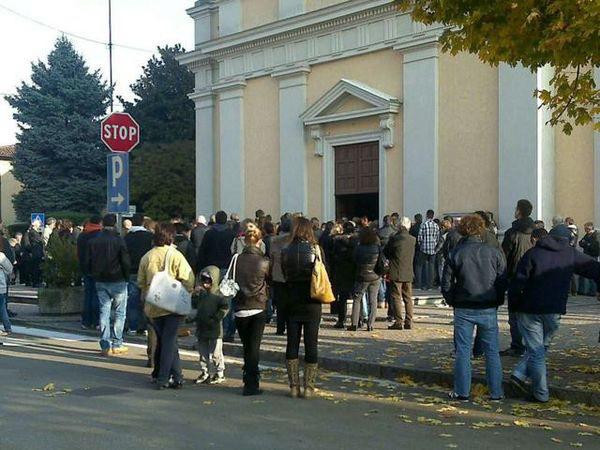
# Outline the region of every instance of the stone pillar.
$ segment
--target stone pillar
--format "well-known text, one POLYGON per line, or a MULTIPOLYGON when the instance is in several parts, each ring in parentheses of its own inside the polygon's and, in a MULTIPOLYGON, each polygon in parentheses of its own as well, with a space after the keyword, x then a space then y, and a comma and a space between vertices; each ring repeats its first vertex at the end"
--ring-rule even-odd
POLYGON ((311 69, 304 67, 291 69, 273 74, 274 77, 279 79, 279 89, 280 167, 280 210, 282 214, 286 212, 300 212, 307 213, 307 159, 304 126, 299 116, 306 110, 307 88, 307 76, 311 69))
POLYGON ((241 215, 245 215, 245 162, 244 141, 245 137, 244 130, 244 105, 243 96, 246 83, 242 81, 237 81, 216 86, 212 89, 219 94, 220 106, 219 110, 220 138, 220 195, 219 208, 229 213, 235 212, 241 215))
POLYGON ((189 96, 195 102, 196 158, 196 216, 201 214, 209 217, 214 211, 214 172, 215 168, 214 129, 214 96, 212 92, 208 91, 203 93, 196 93, 189 96))
POLYGON ((223 36, 235 33, 240 31, 242 27, 242 9, 241 0, 221 0, 219 3, 219 35, 223 36))
POLYGON ((218 24, 216 19, 218 8, 216 0, 205 0, 204 3, 197 3, 197 5, 187 10, 188 15, 194 20, 195 38, 195 44, 197 45, 215 38, 217 37, 218 24))
POLYGON ((533 95, 536 88, 546 88, 552 72, 544 67, 535 74, 520 66, 514 68, 502 63, 499 68, 499 210, 499 229, 504 230, 510 227, 517 201, 522 198, 530 200, 534 207, 532 218, 544 220, 549 225, 554 212, 554 200, 555 196, 554 183, 554 129, 546 124, 551 114, 544 108, 538 110, 539 102, 533 95))
POLYGON ((439 74, 438 63, 439 48, 437 43, 431 43, 408 48, 398 49, 403 52, 403 105, 404 113, 403 150, 404 168, 403 178, 404 214, 410 217, 417 213, 424 213, 429 209, 438 210, 438 149, 439 141, 438 122, 439 118, 438 95, 439 74))
POLYGON ((305 9, 305 0, 279 0, 278 11, 279 9, 279 19, 283 19, 304 13, 305 9))

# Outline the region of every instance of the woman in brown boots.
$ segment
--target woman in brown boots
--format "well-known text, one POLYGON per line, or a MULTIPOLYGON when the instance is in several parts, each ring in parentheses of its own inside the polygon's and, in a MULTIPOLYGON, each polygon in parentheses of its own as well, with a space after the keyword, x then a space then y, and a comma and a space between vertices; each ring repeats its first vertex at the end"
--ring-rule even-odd
POLYGON ((323 254, 315 239, 310 221, 305 218, 297 218, 290 237, 290 243, 284 250, 282 256, 282 268, 286 280, 285 291, 285 306, 288 330, 286 355, 288 376, 290 384, 290 394, 292 398, 300 397, 299 349, 302 333, 304 333, 305 355, 304 382, 304 398, 313 397, 317 375, 318 349, 318 335, 321 318, 321 304, 310 297, 312 272, 317 256, 323 254))

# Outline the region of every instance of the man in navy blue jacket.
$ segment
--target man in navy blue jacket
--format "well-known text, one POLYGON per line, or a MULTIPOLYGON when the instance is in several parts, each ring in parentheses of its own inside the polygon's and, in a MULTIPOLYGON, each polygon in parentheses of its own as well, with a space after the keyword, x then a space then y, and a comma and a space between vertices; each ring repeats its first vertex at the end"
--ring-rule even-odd
POLYGON ((524 394, 531 395, 530 400, 538 402, 545 402, 549 401, 545 356, 552 339, 558 330, 561 316, 565 314, 571 279, 574 273, 595 280, 600 279, 600 264, 592 258, 579 252, 569 245, 569 240, 559 236, 549 235, 545 229, 535 229, 532 234, 532 241, 536 245, 526 252, 518 264, 515 275, 511 281, 508 292, 509 300, 509 308, 517 314, 518 325, 526 348, 526 352, 514 370, 511 379, 512 384, 524 394), (531 390, 527 382, 528 378, 532 383, 531 390))

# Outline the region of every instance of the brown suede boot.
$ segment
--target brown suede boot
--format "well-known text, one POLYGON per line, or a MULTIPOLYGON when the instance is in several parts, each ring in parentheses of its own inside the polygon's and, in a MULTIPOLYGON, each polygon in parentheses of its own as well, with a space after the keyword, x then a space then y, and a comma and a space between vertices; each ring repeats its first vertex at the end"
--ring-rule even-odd
POLYGON ((300 383, 299 366, 299 362, 298 358, 293 360, 286 360, 286 365, 290 388, 290 397, 294 398, 298 398, 300 394, 300 383))
POLYGON ((304 370, 304 398, 309 399, 314 397, 315 386, 317 375, 318 364, 310 364, 306 363, 304 370))

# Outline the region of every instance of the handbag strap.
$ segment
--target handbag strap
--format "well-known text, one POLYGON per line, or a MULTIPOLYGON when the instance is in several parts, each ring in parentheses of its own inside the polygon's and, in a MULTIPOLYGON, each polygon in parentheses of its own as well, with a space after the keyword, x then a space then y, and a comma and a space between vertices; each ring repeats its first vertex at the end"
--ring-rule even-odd
POLYGON ((236 272, 237 261, 239 254, 235 254, 232 260, 233 268, 233 273, 232 280, 234 280, 235 282, 236 272))
POLYGON ((167 272, 168 271, 168 267, 169 255, 173 248, 174 247, 170 246, 169 247, 166 253, 165 258, 163 272, 167 272))

